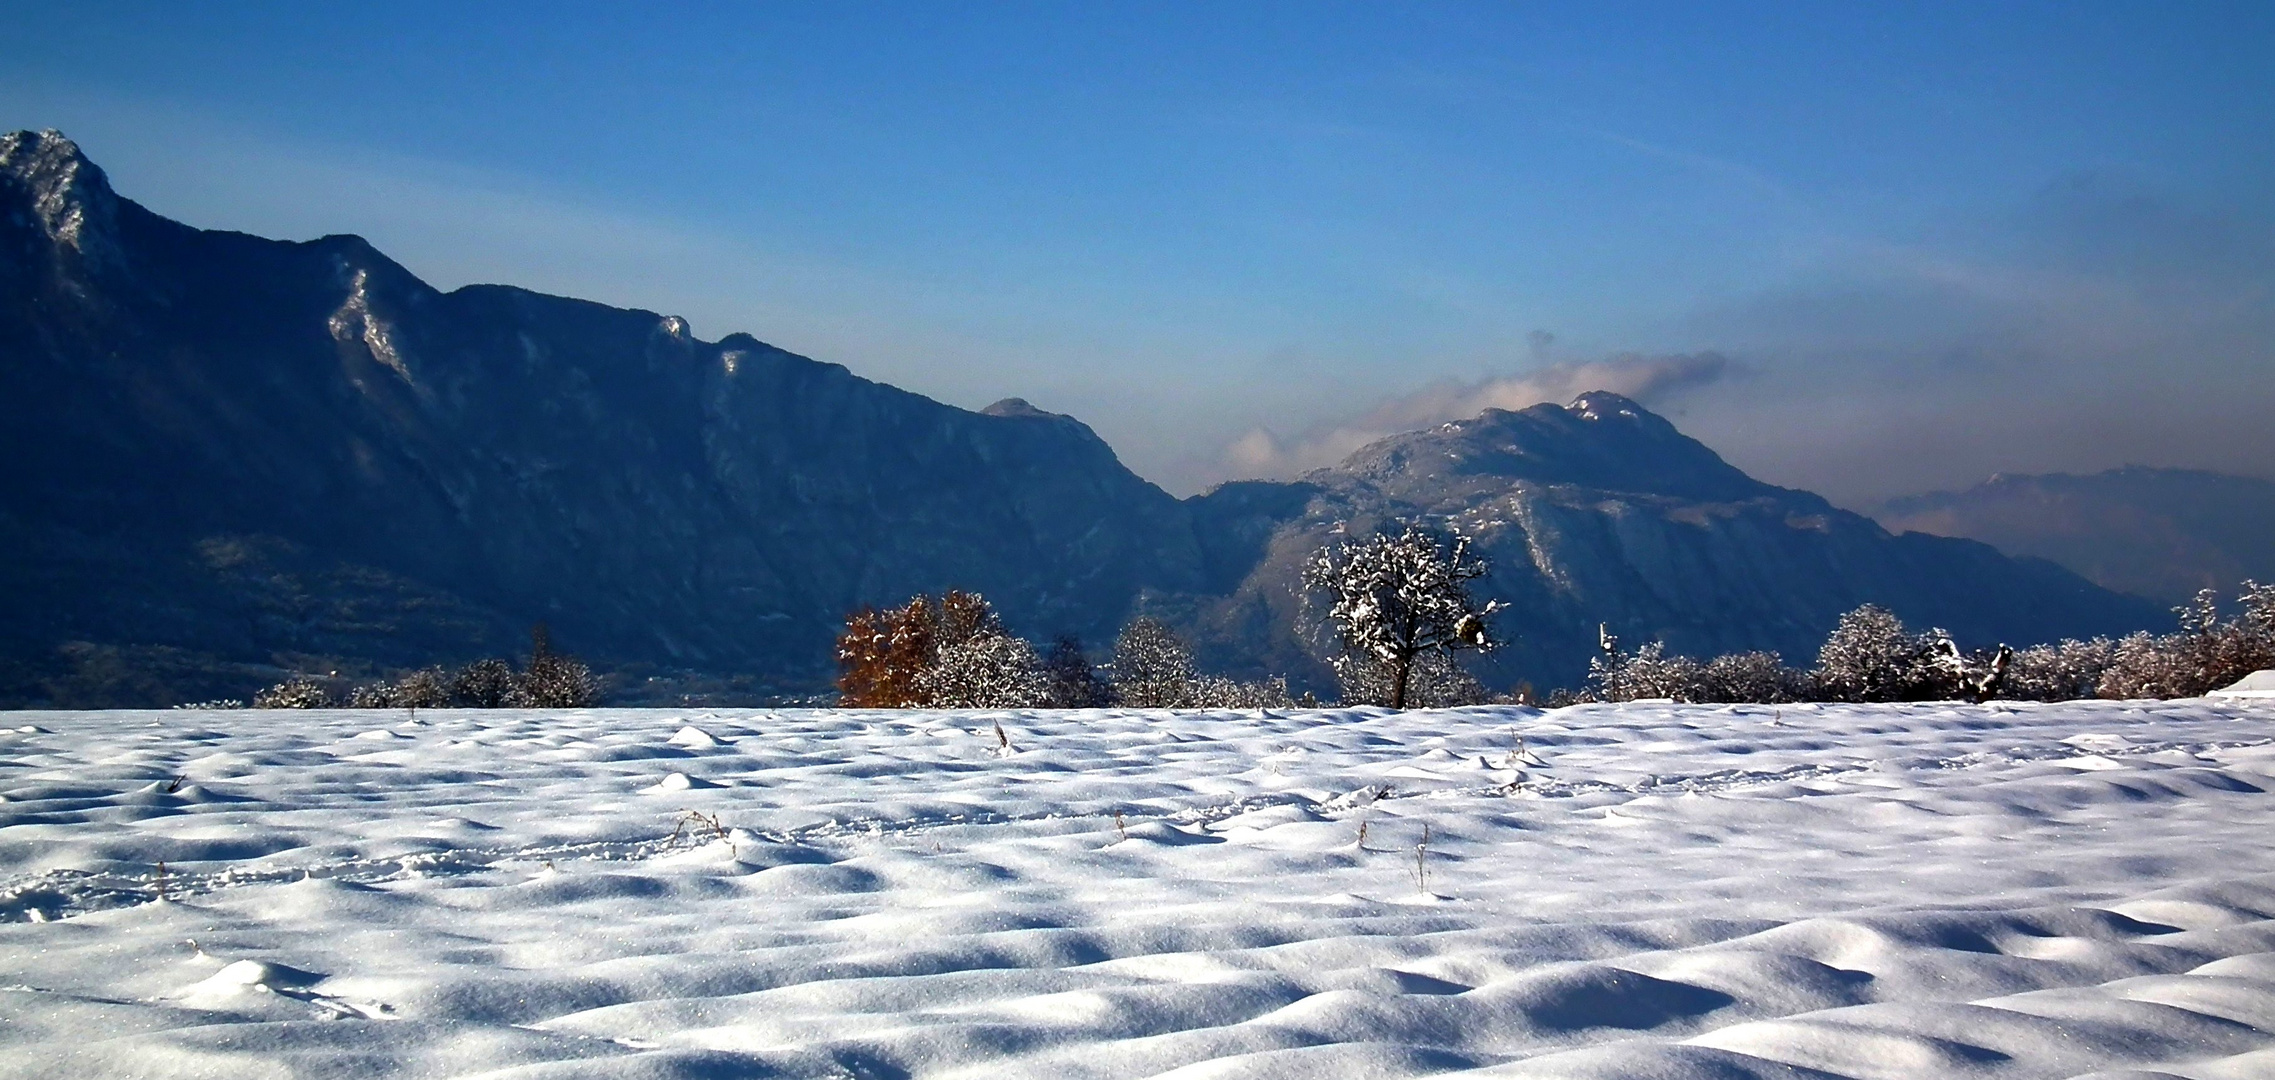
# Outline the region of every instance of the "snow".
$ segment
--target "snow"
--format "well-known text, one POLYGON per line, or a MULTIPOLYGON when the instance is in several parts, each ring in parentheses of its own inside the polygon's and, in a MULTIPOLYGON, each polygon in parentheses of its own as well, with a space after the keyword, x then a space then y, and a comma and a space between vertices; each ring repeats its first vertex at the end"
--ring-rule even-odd
POLYGON ((2229 698, 2275 698, 2275 669, 2266 669, 2251 673, 2230 686, 2211 692, 2211 696, 2229 698))
POLYGON ((2275 703, 2209 699, 2181 702, 1876 706, 1584 706, 1561 710, 1139 712, 654 711, 21 713, 0 739, 0 1076, 1019 1077, 2179 1077, 2205 1080, 2275 1074, 2275 703))

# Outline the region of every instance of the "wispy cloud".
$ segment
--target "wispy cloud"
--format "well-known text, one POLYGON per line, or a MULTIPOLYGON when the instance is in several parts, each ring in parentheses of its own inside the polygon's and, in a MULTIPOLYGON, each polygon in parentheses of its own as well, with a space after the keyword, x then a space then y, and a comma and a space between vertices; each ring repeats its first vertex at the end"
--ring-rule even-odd
POLYGON ((1596 361, 1560 363, 1519 374, 1471 383, 1441 382, 1376 405, 1359 415, 1314 426, 1285 439, 1262 427, 1252 429, 1225 449, 1225 463, 1233 474, 1252 477, 1284 477, 1337 462, 1359 448, 1384 437, 1476 415, 1488 409, 1518 410, 1545 402, 1562 403, 1588 391, 1607 390, 1648 403, 1721 379, 1732 369, 1729 360, 1716 352, 1657 356, 1626 354, 1596 361))

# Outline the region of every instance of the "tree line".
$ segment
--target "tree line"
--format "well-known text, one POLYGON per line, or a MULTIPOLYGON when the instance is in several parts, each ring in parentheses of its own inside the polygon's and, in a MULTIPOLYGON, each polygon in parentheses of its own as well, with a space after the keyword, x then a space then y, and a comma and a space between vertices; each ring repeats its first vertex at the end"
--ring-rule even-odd
MULTIPOLYGON (((1474 596, 1471 585, 1491 570, 1460 533, 1410 521, 1394 529, 1325 544, 1301 566, 1301 580, 1312 641, 1329 653, 1342 704, 1425 708, 1497 703, 1546 704, 1656 700, 1699 703, 1879 702, 1998 698, 2043 701, 2197 696, 2275 663, 2275 586, 2244 581, 2234 612, 2224 612, 2213 589, 2176 609, 2179 626, 2172 632, 1965 651, 1942 629, 1914 630, 1885 608, 1867 603, 1841 616, 1809 668, 1791 666, 1775 651, 1742 652, 1701 659, 1667 654, 1661 641, 1629 649, 1603 627, 1585 684, 1538 697, 1528 684, 1494 694, 1459 663, 1460 653, 1489 651, 1501 645, 1490 624, 1507 606, 1474 596)), ((880 708, 1262 708, 1319 704, 1310 694, 1291 696, 1285 676, 1248 681, 1197 670, 1192 647, 1162 620, 1141 616, 1125 625, 1103 655, 1094 657, 1077 637, 1061 636, 1042 651, 1012 633, 978 593, 952 590, 885 608, 863 607, 849 614, 835 645, 841 706, 880 708)), ((430 667, 363 684, 295 676, 255 695, 255 708, 577 708, 596 704, 600 686, 587 665, 555 650, 539 623, 526 665, 488 658, 458 668, 430 667)))
POLYGON ((544 623, 532 629, 531 654, 519 671, 506 659, 486 658, 455 668, 432 666, 408 672, 396 678, 342 685, 338 680, 295 676, 255 694, 251 707, 260 709, 373 708, 581 708, 597 704, 600 686, 589 667, 575 657, 556 651, 544 623))
POLYGON ((866 606, 849 615, 837 643, 840 704, 847 707, 900 708, 1245 708, 1295 705, 1283 679, 1248 682, 1197 672, 1190 646, 1164 622, 1143 616, 1130 622, 1118 635, 1107 658, 1095 663, 1076 636, 1060 636, 1045 653, 1009 634, 993 607, 980 595, 953 589, 937 598, 921 594, 901 606, 881 609, 866 606))
MULTIPOLYGON (((1528 685, 1493 694, 1459 664, 1458 654, 1498 647, 1489 623, 1506 605, 1476 599, 1469 585, 1490 570, 1461 535, 1417 522, 1388 531, 1326 544, 1304 564, 1301 579, 1319 643, 1328 647, 1343 704, 1436 707, 1494 703, 1547 704, 1656 700, 1701 703, 1874 702, 2006 699, 2044 701, 2198 696, 2275 663, 2275 586, 2244 582, 2235 612, 2224 614, 2212 589, 2178 609, 2177 631, 1966 651, 1943 629, 1912 630, 1888 609, 1869 603, 1843 614, 1809 667, 1790 666, 1777 651, 1753 651, 1702 659, 1668 655, 1659 641, 1628 649, 1604 627, 1586 684, 1537 697, 1528 685)), ((1140 617, 1124 628, 1105 659, 1094 662, 1075 638, 1061 637, 1045 653, 1010 635, 984 598, 953 590, 938 599, 922 595, 897 608, 856 610, 838 641, 841 704, 854 707, 1048 707, 1239 708, 1312 703, 1291 699, 1283 676, 1249 683, 1195 672, 1191 649, 1161 621, 1140 617)))

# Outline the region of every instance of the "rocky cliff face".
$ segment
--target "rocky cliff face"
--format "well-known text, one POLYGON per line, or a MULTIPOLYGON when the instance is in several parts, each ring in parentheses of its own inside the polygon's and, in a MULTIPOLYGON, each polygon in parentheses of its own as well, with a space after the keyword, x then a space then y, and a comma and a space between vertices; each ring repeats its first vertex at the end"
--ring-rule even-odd
POLYGON ((1013 399, 974 414, 734 334, 706 343, 680 319, 489 285, 437 292, 355 236, 289 243, 178 225, 125 200, 60 134, 0 136, 0 572, 0 703, 160 704, 252 689, 285 665, 449 663, 515 649, 532 621, 549 621, 559 642, 604 666, 753 674, 779 691, 826 686, 833 635, 847 609, 953 587, 983 591, 1018 632, 1040 639, 1065 630, 1102 642, 1141 603, 1194 629, 1213 663, 1232 670, 1324 674, 1301 636, 1295 565, 1338 531, 1421 514, 1475 533, 1500 566, 1486 588, 1513 606, 1489 681, 1575 682, 1602 620, 1632 640, 1660 637, 1681 652, 1774 647, 1805 658, 1841 612, 1869 599, 1973 641, 2028 641, 2160 622, 2160 614, 2043 563, 2010 560, 1975 542, 1888 533, 1811 495, 1760 485, 1632 402, 1602 394, 1390 438, 1297 483, 1238 482, 1182 503, 1130 473, 1086 426, 1013 399))
POLYGON ((1306 496, 1245 514, 1217 503, 1255 503, 1254 493, 1225 489, 1200 498, 1196 514, 1249 534, 1268 533, 1259 563, 1226 597, 1201 599, 1185 610, 1215 656, 1234 664, 1261 643, 1260 667, 1319 672, 1299 631, 1304 622, 1294 588, 1302 558, 1340 532, 1408 516, 1439 520, 1471 536, 1496 567, 1479 591, 1510 603, 1499 629, 1510 645, 1473 665, 1491 686, 1522 679, 1573 686, 1583 677, 1600 622, 1631 643, 1662 639, 1672 652, 1695 655, 1771 648, 1806 666, 1840 614, 1868 601, 1888 606, 1915 625, 1942 625, 1967 644, 2020 643, 2157 625, 2163 613, 2152 605, 2109 593, 2048 562, 2011 559, 1980 543, 1911 533, 1895 535, 1812 494, 1761 484, 1631 400, 1593 392, 1566 406, 1543 405, 1516 412, 1490 410, 1478 418, 1383 440, 1287 489, 1306 496))
POLYGON ((705 343, 680 319, 486 285, 439 293, 354 236, 290 243, 179 226, 113 194, 100 171, 59 135, 19 133, 0 139, 0 491, 0 535, 15 588, 0 597, 0 619, 20 654, 72 639, 188 648, 246 661, 306 652, 408 663, 504 651, 541 617, 567 645, 602 660, 773 673, 794 684, 825 684, 832 630, 849 607, 952 586, 981 590, 1028 632, 1110 633, 1140 588, 1198 589, 1203 560, 1178 502, 1128 471, 1084 424, 1013 402, 973 414, 736 335, 705 343))

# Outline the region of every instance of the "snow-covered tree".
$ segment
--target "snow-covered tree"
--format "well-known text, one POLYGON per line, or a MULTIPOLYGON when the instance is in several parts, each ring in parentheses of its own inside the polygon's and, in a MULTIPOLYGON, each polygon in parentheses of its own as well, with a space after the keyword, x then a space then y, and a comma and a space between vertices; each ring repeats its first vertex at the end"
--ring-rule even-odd
POLYGON ((258 709, 312 709, 333 707, 337 702, 330 689, 320 682, 295 676, 268 688, 254 695, 252 707, 258 709))
POLYGON ((943 647, 932 663, 916 676, 916 689, 923 706, 935 708, 1032 708, 1047 705, 1051 689, 1037 654, 1025 641, 999 632, 984 632, 943 647))
POLYGON ((2250 672, 2275 665, 2275 588, 2247 580, 2242 585, 2242 611, 2234 618, 2221 618, 2215 591, 2203 589, 2191 603, 2174 609, 2181 625, 2178 632, 2162 636, 2136 632, 2118 641, 2099 687, 2099 697, 2116 698, 2196 696, 2231 683, 2250 672))
POLYGON ((2113 699, 2184 697, 2203 692, 2194 686, 2196 682, 2191 667, 2171 635, 2161 636, 2139 630, 2114 642, 2108 667, 2103 673, 2096 690, 2098 696, 2113 699))
POLYGON ((532 655, 509 698, 509 705, 522 708, 583 708, 594 704, 598 697, 598 684, 588 667, 576 658, 556 652, 552 647, 548 628, 540 622, 532 630, 532 655))
POLYGON ((452 704, 459 707, 476 708, 504 708, 513 697, 517 677, 508 661, 492 658, 470 663, 453 674, 449 689, 452 704))
POLYGON ((1803 700, 1809 691, 1807 674, 1783 664, 1781 656, 1772 650, 1720 655, 1705 664, 1701 672, 1701 685, 1695 701, 1718 703, 1785 703, 1803 700))
POLYGON ((1111 675, 1113 695, 1121 706, 1135 708, 1174 708, 1187 707, 1195 677, 1191 649, 1174 630, 1159 620, 1141 615, 1127 624, 1116 639, 1111 675))
POLYGON ((1936 672, 1947 665, 1938 655, 1935 638, 1910 631, 1890 610, 1868 603, 1843 615, 1820 651, 1817 668, 1812 673, 1820 697, 1826 701, 1881 702, 1913 700, 1940 695, 1921 691, 1936 680, 1936 672))
MULTIPOLYGON (((1488 703, 1492 697, 1480 681, 1460 666, 1449 650, 1428 652, 1416 658, 1408 674, 1405 708, 1447 708, 1488 703)), ((1395 673, 1390 667, 1364 654, 1347 654, 1335 664, 1343 704, 1391 705, 1396 697, 1395 673)))
POLYGON ((2275 652, 2275 584, 2262 584, 2246 578, 2241 587, 2239 600, 2242 611, 2240 622, 2246 632, 2253 636, 2260 648, 2275 652))
POLYGON ((1304 563, 1303 585, 1328 597, 1328 614, 1341 648, 1335 664, 1347 690, 1387 680, 1386 703, 1395 708, 1407 708, 1416 664, 1424 657, 1493 647, 1486 620, 1500 605, 1496 602, 1478 606, 1466 584, 1488 573, 1487 563, 1470 552, 1468 539, 1411 521, 1396 535, 1381 533, 1324 547, 1304 563))
POLYGON ((2089 640, 2066 639, 2058 643, 2032 646, 2014 653, 2007 673, 1999 688, 1999 696, 2017 700, 2054 702, 2094 697, 2098 694, 2105 676, 2115 659, 2116 643, 2107 637, 2096 637, 2089 640))

